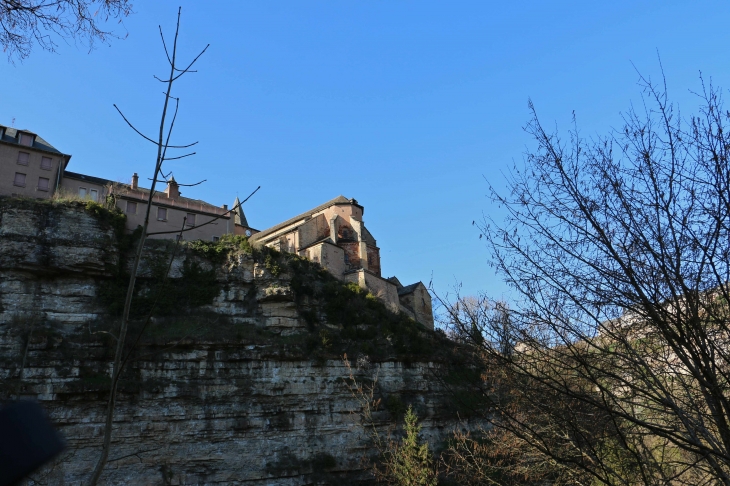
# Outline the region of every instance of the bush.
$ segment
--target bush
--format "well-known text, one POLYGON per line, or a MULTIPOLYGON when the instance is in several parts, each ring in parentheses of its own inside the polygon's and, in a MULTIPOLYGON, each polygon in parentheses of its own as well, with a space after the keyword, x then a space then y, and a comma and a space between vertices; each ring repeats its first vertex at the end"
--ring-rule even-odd
POLYGON ((419 438, 421 427, 418 423, 417 416, 409 405, 404 416, 404 437, 400 443, 391 441, 384 455, 383 469, 377 469, 377 475, 379 480, 400 486, 436 486, 438 482, 438 470, 434 463, 428 444, 419 438))
POLYGON ((232 235, 228 234, 222 236, 219 241, 215 242, 196 240, 185 243, 186 247, 194 253, 215 263, 223 263, 231 252, 239 251, 249 254, 253 254, 253 250, 247 237, 240 235, 232 235))

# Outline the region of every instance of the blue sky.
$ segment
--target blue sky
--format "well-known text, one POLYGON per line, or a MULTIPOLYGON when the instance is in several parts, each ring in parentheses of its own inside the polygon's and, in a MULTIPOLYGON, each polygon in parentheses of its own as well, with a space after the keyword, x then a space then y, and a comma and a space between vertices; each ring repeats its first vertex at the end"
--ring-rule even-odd
POLYGON ((500 220, 500 210, 488 199, 488 182, 503 188, 503 173, 534 145, 522 129, 528 119, 527 100, 532 99, 544 124, 566 130, 574 110, 583 135, 599 134, 621 125, 620 113, 641 100, 634 65, 647 76, 658 77, 657 50, 661 56, 671 95, 687 115, 698 107, 690 89, 697 89, 700 70, 720 86, 730 86, 728 54, 730 3, 717 1, 512 2, 464 1, 198 2, 138 2, 120 32, 129 37, 88 53, 85 48, 62 44, 57 55, 35 50, 24 63, 0 63, 4 92, 0 102, 0 123, 30 129, 73 156, 69 170, 126 182, 137 171, 143 179, 151 176, 156 149, 130 131, 111 106, 115 102, 141 130, 156 134, 164 87, 151 76, 168 73, 156 25, 171 36, 178 4, 183 8, 180 51, 185 60, 209 43, 211 47, 198 64, 199 72, 183 78, 172 93, 182 98, 174 139, 181 143, 199 140, 196 157, 167 163, 180 183, 207 179, 206 184, 185 190, 185 195, 220 205, 263 186, 244 209, 252 226, 263 229, 342 194, 365 205, 365 222, 381 247, 383 276, 397 275, 404 283, 432 280, 441 294, 458 280, 466 293, 485 291, 497 298, 509 298, 510 293, 489 265, 488 252, 471 223, 486 214, 500 220))

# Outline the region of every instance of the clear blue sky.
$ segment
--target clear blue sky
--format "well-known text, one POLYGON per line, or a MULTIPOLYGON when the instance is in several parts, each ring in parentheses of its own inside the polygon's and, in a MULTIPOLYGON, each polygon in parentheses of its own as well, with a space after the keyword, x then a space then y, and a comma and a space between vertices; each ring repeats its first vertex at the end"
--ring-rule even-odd
POLYGON ((633 62, 645 75, 658 76, 657 49, 661 55, 671 94, 687 114, 698 106, 688 89, 697 89, 699 70, 712 77, 716 84, 730 88, 728 53, 730 2, 713 1, 515 2, 376 1, 196 2, 135 2, 135 14, 124 22, 128 38, 88 53, 85 49, 63 44, 57 55, 35 50, 23 64, 0 63, 4 89, 0 102, 0 123, 36 131, 62 151, 73 155, 69 170, 127 182, 133 171, 150 178, 156 150, 129 130, 111 106, 115 102, 144 132, 156 134, 163 88, 151 75, 168 73, 156 25, 172 35, 177 6, 182 3, 181 54, 187 59, 208 42, 212 46, 198 64, 199 73, 184 77, 173 93, 183 98, 174 139, 181 143, 200 140, 196 157, 167 163, 180 183, 208 179, 204 185, 185 190, 185 195, 218 204, 229 203, 260 185, 263 189, 244 207, 250 223, 261 230, 341 194, 355 198, 366 207, 365 221, 381 248, 384 276, 396 275, 405 283, 433 280, 440 293, 459 280, 467 293, 486 291, 497 298, 510 295, 488 264, 488 253, 471 222, 485 214, 500 215, 489 199, 486 178, 500 188, 504 172, 533 145, 522 129, 528 118, 527 101, 531 97, 544 124, 567 130, 573 110, 584 135, 603 133, 620 125, 620 113, 640 98, 633 62))

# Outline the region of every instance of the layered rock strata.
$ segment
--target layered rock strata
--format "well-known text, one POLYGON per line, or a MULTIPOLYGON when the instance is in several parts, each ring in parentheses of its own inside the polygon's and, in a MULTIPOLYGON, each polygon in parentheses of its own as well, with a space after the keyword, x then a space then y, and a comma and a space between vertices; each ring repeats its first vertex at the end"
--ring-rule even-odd
MULTIPOLYGON (((287 274, 275 274, 242 251, 217 264, 183 250, 174 262, 171 278, 180 278, 191 261, 204 271, 214 270, 220 291, 197 315, 155 320, 141 346, 137 348, 122 381, 110 461, 102 479, 103 484, 246 484, 258 485, 353 484, 372 481, 362 461, 375 453, 358 422, 359 405, 347 386, 348 371, 334 352, 308 356, 299 342, 310 335, 287 274)), ((31 478, 30 484, 85 484, 99 454, 117 319, 99 297, 105 284, 115 277, 123 263, 113 229, 80 204, 34 204, 0 200, 0 396, 4 399, 38 399, 69 443, 65 453, 31 478)), ((375 382, 378 395, 389 403, 412 404, 422 420, 424 437, 437 444, 456 423, 447 395, 432 377, 438 365, 426 359, 402 361, 396 356, 371 360, 359 354, 358 378, 375 382)), ((148 248, 140 274, 143 278, 169 251, 168 243, 158 242, 148 248)), ((394 414, 385 411, 376 416, 385 427, 394 414)))

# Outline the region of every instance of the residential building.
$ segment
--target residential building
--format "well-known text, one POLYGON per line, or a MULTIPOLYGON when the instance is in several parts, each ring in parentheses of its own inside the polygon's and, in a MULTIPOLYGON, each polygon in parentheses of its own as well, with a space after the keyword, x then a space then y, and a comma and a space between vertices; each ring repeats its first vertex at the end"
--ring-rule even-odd
MULTIPOLYGON (((226 205, 219 207, 201 200, 182 197, 177 181, 171 176, 163 191, 156 191, 153 197, 148 228, 149 238, 163 239, 176 238, 184 224, 183 239, 190 240, 201 239, 216 242, 223 234, 234 234, 233 212, 229 211, 226 205)), ((127 228, 130 232, 144 223, 150 188, 138 187, 139 176, 134 172, 130 184, 122 183, 77 173, 65 171, 62 177, 60 190, 67 195, 74 195, 95 201, 105 201, 107 197, 111 198, 116 206, 127 215, 127 228)))
POLYGON ((0 195, 39 198, 50 198, 59 186, 64 169, 68 164, 71 156, 62 153, 38 135, 27 130, 21 130, 0 125, 0 195))
MULTIPOLYGON (((103 203, 110 196, 114 202, 127 216, 127 228, 130 232, 143 223, 150 189, 139 187, 137 174, 133 175, 131 185, 66 170, 71 156, 62 153, 38 135, 30 131, 0 126, 0 195, 37 198, 50 198, 55 194, 77 197, 103 203)), ((242 235, 256 231, 249 227, 242 209, 235 213, 228 211, 227 206, 218 207, 203 201, 182 196, 177 182, 171 177, 163 191, 156 192, 153 198, 148 230, 151 238, 174 238, 185 225, 184 239, 218 240, 223 234, 234 234, 236 227, 233 219, 246 222, 239 229, 242 235)))
POLYGON ((77 196, 83 199, 88 199, 96 202, 100 202, 104 201, 109 192, 112 182, 105 179, 64 170, 62 174, 60 186, 58 190, 62 195, 71 196, 77 196))
MULTIPOLYGON (((183 238, 187 240, 200 240, 217 241, 223 234, 234 234, 234 212, 228 210, 228 205, 216 206, 200 200, 183 197, 179 185, 172 175, 166 185, 164 191, 156 191, 152 199, 148 229, 148 237, 161 239, 174 238, 179 234, 180 230, 184 228, 183 238)), ((143 224, 147 208, 150 189, 138 186, 138 175, 134 173, 131 184, 109 183, 108 195, 114 199, 115 203, 127 216, 127 227, 131 230, 143 224)))

